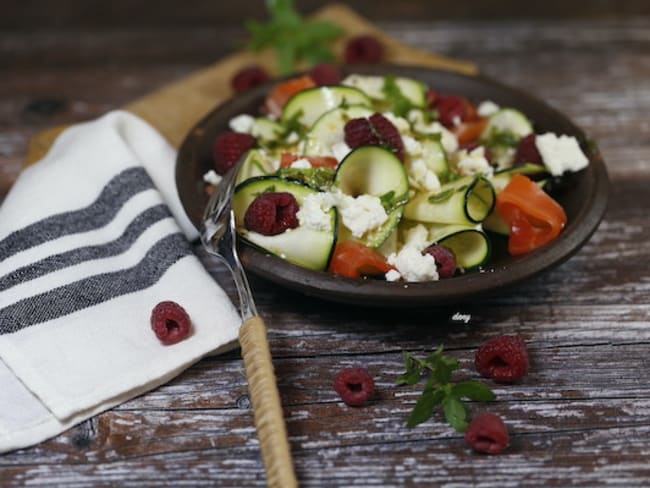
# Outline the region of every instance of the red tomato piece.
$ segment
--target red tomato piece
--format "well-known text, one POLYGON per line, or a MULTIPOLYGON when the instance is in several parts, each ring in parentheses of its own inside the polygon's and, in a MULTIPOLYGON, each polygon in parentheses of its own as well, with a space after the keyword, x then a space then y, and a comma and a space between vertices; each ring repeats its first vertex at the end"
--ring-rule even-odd
POLYGON ((285 81, 275 86, 268 95, 265 102, 265 106, 268 112, 269 113, 278 117, 282 114, 282 110, 284 106, 291 97, 297 93, 312 87, 318 86, 310 76, 305 75, 285 81))
POLYGON ((381 275, 395 268, 386 262, 385 257, 376 250, 354 241, 346 241, 337 244, 330 262, 328 271, 333 274, 350 278, 358 279, 364 276, 381 275))
POLYGON ((497 195, 496 208, 500 215, 508 224, 510 228, 510 234, 508 244, 509 253, 513 255, 525 254, 550 242, 557 238, 567 222, 567 216, 560 204, 547 194, 535 183, 524 175, 515 175, 505 189, 497 195))
POLYGON ((288 153, 283 153, 281 156, 280 166, 286 168, 291 166, 291 164, 300 159, 307 159, 310 163, 313 168, 318 168, 325 167, 334 169, 338 166, 338 162, 335 157, 321 156, 301 156, 296 154, 288 153))

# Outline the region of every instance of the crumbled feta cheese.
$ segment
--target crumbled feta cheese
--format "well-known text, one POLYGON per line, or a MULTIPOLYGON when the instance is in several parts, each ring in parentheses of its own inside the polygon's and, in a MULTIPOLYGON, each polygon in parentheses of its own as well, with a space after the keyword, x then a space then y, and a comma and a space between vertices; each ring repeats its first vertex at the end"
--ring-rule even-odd
POLYGON ((493 168, 486 159, 483 146, 479 146, 469 152, 465 149, 460 150, 456 155, 456 166, 461 175, 468 176, 480 174, 487 175, 493 174, 493 168))
POLYGON ((381 114, 392 123, 397 129, 401 134, 410 133, 410 126, 409 122, 405 119, 401 117, 397 116, 390 112, 385 112, 381 114))
POLYGON ((229 120, 229 126, 233 131, 243 133, 250 133, 253 127, 255 121, 254 117, 247 114, 241 114, 229 120))
POLYGON ((341 141, 334 144, 331 148, 332 153, 336 159, 340 162, 347 156, 351 149, 345 142, 341 141))
POLYGON ((422 254, 417 248, 410 246, 406 246, 401 249, 399 253, 393 253, 389 255, 387 259, 388 263, 396 267, 403 278, 407 281, 431 281, 439 279, 436 262, 431 254, 422 254))
POLYGON ((436 191, 440 189, 441 185, 438 177, 435 172, 430 169, 422 158, 417 158, 412 160, 408 166, 408 175, 411 185, 426 191, 436 191))
POLYGON ((286 138, 286 143, 291 144, 293 144, 299 141, 300 139, 299 135, 294 131, 292 131, 286 138))
POLYGON ((391 282, 398 281, 401 279, 401 275, 398 271, 394 269, 390 269, 386 274, 385 272, 385 280, 391 282))
POLYGON ((378 197, 365 194, 355 198, 350 196, 339 193, 337 196, 337 206, 343 223, 351 232, 353 237, 360 238, 367 232, 381 225, 387 220, 388 216, 378 197))
POLYGON ((319 231, 329 231, 332 229, 330 216, 327 212, 331 209, 335 202, 333 195, 324 191, 319 193, 311 194, 304 199, 301 207, 297 214, 300 225, 319 231))
POLYGON ((214 171, 216 170, 211 169, 203 175, 203 181, 208 184, 217 186, 223 178, 214 171))
POLYGON ((308 169, 312 168, 312 166, 310 162, 307 158, 300 158, 293 162, 290 166, 291 168, 302 169, 308 169))
POLYGON ((429 237, 429 233, 426 227, 422 224, 417 224, 406 231, 404 236, 404 240, 403 247, 412 247, 420 251, 421 251, 428 247, 431 243, 429 237))
POLYGON ((545 165, 553 176, 559 176, 566 171, 571 171, 576 172, 586 167, 589 163, 588 159, 582 151, 575 137, 563 135, 559 136, 553 133, 547 133, 536 136, 535 143, 545 165))
POLYGON ((457 126, 461 124, 462 122, 462 120, 460 116, 456 115, 452 117, 452 122, 454 126, 457 126))
POLYGON ((499 111, 500 106, 489 100, 487 100, 480 103, 477 109, 477 114, 483 117, 488 117, 499 111))
POLYGON ((440 134, 442 147, 449 154, 455 152, 458 148, 458 142, 454 134, 437 121, 434 121, 427 124, 424 120, 424 115, 421 110, 413 109, 407 115, 408 120, 411 122, 414 130, 423 134, 440 134))
POLYGON ((411 156, 417 156, 422 154, 423 149, 422 144, 412 137, 407 135, 402 135, 402 139, 406 152, 411 156))

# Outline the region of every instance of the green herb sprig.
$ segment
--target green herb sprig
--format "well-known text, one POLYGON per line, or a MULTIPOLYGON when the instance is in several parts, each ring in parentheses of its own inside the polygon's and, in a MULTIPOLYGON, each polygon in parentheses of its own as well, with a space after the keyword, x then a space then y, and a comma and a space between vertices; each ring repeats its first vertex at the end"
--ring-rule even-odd
POLYGON ((466 430, 470 417, 469 409, 462 399, 481 401, 494 401, 495 395, 491 389, 479 381, 469 380, 455 383, 451 381, 452 373, 460 367, 457 360, 443 354, 443 345, 438 349, 422 360, 408 352, 405 353, 405 372, 398 377, 396 381, 397 385, 414 385, 426 378, 425 387, 407 421, 407 427, 413 427, 428 420, 433 414, 436 407, 441 405, 446 421, 457 431, 462 433, 466 430))
POLYGON ((306 20, 295 10, 293 0, 267 0, 266 5, 271 18, 268 23, 261 23, 255 20, 246 21, 246 26, 252 37, 249 47, 256 51, 266 48, 272 48, 276 52, 280 74, 285 75, 294 72, 298 64, 304 61, 311 65, 325 62, 334 61, 335 57, 330 49, 329 44, 343 34, 343 28, 331 22, 306 20))

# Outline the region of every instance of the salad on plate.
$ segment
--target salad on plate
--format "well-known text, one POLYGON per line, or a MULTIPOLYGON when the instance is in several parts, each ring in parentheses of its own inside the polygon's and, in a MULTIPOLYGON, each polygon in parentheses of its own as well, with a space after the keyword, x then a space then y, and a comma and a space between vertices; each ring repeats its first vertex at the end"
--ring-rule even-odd
POLYGON ((306 74, 274 84, 257 114, 239 114, 229 121, 230 130, 217 134, 213 152, 215 168, 203 178, 212 185, 243 157, 233 201, 238 234, 248 243, 299 266, 347 277, 409 282, 443 280, 488 265, 495 234, 507 236, 509 254, 520 256, 550 243, 558 237, 568 221, 564 209, 546 190, 561 176, 584 169, 589 162, 575 137, 552 133, 535 133, 533 123, 522 111, 486 100, 476 104, 461 95, 439 93, 419 80, 404 77, 351 74, 336 83, 321 84, 306 74))

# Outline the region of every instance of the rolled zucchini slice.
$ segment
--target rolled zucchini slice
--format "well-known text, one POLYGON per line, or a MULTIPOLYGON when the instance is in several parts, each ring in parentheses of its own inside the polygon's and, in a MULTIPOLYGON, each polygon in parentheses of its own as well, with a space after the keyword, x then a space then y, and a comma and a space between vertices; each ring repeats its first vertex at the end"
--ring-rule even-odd
POLYGON ((489 260, 491 253, 491 243, 489 237, 481 230, 474 228, 460 228, 452 231, 443 237, 437 240, 438 244, 449 248, 455 253, 457 266, 465 270, 476 268, 484 264, 489 260))
POLYGON ((476 177, 465 177, 443 185, 439 192, 424 192, 418 193, 405 205, 404 214, 407 219, 430 223, 465 224, 470 225, 483 221, 490 213, 494 207, 495 201, 495 191, 489 180, 482 176, 476 177))
POLYGON ((353 106, 335 108, 325 113, 315 121, 310 131, 307 133, 305 141, 305 154, 316 156, 333 156, 332 146, 340 142, 344 141, 344 128, 347 122, 352 119, 364 117, 369 117, 373 112, 368 107, 361 105, 355 105, 353 106))
POLYGON ((370 106, 371 102, 368 96, 361 91, 355 88, 347 86, 323 86, 308 89, 295 94, 285 105, 281 116, 281 120, 284 124, 295 117, 300 124, 309 128, 313 125, 315 121, 325 113, 335 108, 343 106, 357 105, 370 106))
POLYGON ((336 241, 336 211, 333 207, 327 213, 330 220, 330 230, 318 230, 302 225, 277 235, 268 236, 246 229, 244 225, 244 217, 247 209, 257 196, 266 192, 290 192, 295 198, 301 208, 309 195, 317 194, 317 191, 301 184, 274 177, 257 177, 246 181, 236 187, 233 199, 233 209, 235 216, 237 231, 243 239, 254 246, 297 265, 314 270, 326 270, 336 241))
POLYGON ((274 165, 264 153, 257 149, 251 149, 243 156, 245 159, 236 178, 236 184, 239 184, 248 179, 261 176, 265 176, 273 174, 276 170, 274 165))
POLYGON ((403 216, 403 205, 407 198, 409 188, 407 175, 403 165, 393 152, 378 146, 362 146, 350 152, 338 167, 335 179, 335 185, 343 194, 353 197, 357 197, 361 195, 370 195, 380 198, 388 214, 388 218, 382 225, 369 231, 360 238, 353 239, 349 231, 339 222, 340 240, 356 240, 374 248, 381 246, 396 228, 403 216))

